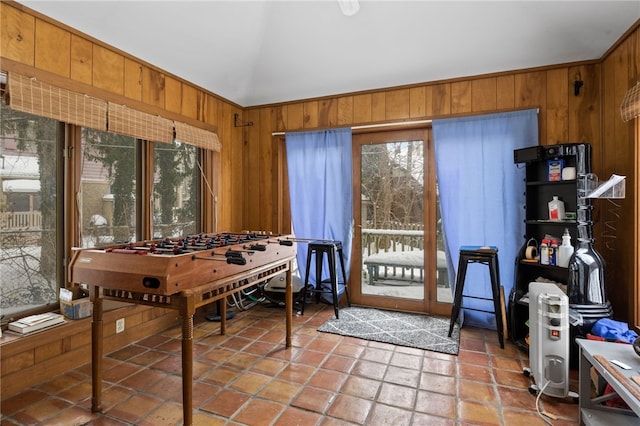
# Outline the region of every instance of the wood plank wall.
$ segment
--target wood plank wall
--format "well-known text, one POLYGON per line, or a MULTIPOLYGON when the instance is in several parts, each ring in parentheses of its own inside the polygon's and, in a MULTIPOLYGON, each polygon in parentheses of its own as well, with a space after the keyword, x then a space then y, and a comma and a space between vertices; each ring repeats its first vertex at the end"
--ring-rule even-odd
MULTIPOLYGON (((14 2, 2 1, 0 5, 0 67, 2 71, 17 72, 57 86, 128 106, 143 111, 211 130, 217 130, 222 146, 221 153, 204 157, 203 169, 210 171, 208 179, 218 197, 218 231, 232 231, 243 229, 242 216, 236 213, 242 207, 243 193, 235 188, 242 188, 242 169, 236 159, 243 157, 242 130, 233 126, 233 114, 242 114, 242 108, 177 77, 14 2)), ((5 398, 26 388, 72 368, 90 362, 90 319, 84 319, 27 338, 11 339, 7 333, 0 340, 1 396, 5 398)), ((104 321, 105 351, 110 352, 149 335, 156 333, 178 323, 177 313, 171 310, 143 307, 127 307, 106 313, 104 321), (115 322, 116 318, 125 318, 127 326, 126 331, 115 336, 115 322)), ((213 231, 214 218, 213 197, 207 189, 204 194, 209 203, 204 221, 210 226, 203 231, 213 231)))
POLYGON ((603 200, 596 201, 594 234, 597 248, 607 260, 606 281, 615 316, 619 319, 640 326, 640 320, 633 312, 633 301, 638 299, 638 293, 633 293, 634 283, 638 282, 636 267, 638 260, 631 247, 638 247, 640 238, 634 213, 636 198, 638 148, 633 145, 633 123, 622 123, 618 108, 625 92, 640 74, 640 33, 637 23, 602 60, 420 84, 407 87, 385 89, 248 108, 245 115, 255 125, 245 130, 246 164, 244 180, 252 184, 244 187, 246 203, 257 207, 244 210, 244 222, 247 228, 280 230, 282 213, 276 211, 281 204, 281 188, 274 187, 272 176, 276 170, 282 170, 280 148, 272 132, 311 130, 459 116, 528 108, 539 108, 540 144, 551 145, 566 142, 587 142, 593 145, 593 171, 602 179, 606 179, 613 173, 627 175, 627 198, 613 209, 603 200), (574 83, 577 79, 584 82, 579 95, 574 95, 574 83), (611 231, 610 225, 616 228, 615 236, 604 238, 603 234, 611 231), (637 232, 627 232, 635 221, 637 232))

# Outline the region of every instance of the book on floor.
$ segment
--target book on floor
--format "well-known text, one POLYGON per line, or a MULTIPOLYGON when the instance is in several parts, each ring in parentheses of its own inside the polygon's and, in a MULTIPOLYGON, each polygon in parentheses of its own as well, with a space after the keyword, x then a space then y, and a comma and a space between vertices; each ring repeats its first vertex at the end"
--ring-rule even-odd
POLYGON ((32 315, 10 323, 9 322, 8 329, 21 334, 26 334, 44 329, 64 322, 64 315, 49 312, 42 314, 32 315))

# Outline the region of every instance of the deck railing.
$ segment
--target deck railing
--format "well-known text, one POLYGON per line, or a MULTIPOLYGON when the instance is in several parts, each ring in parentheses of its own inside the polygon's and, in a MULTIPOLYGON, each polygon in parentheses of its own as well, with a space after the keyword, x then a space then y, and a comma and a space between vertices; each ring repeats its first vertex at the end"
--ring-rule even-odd
POLYGON ((0 227, 4 230, 28 230, 41 229, 42 225, 42 214, 38 211, 30 211, 26 212, 4 212, 0 213, 0 227))

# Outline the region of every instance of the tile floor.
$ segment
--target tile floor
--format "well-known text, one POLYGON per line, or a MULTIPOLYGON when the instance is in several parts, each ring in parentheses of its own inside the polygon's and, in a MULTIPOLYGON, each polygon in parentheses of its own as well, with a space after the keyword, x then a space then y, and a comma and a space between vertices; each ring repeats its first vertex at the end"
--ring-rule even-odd
MULTIPOLYGON (((528 357, 509 342, 501 349, 495 332, 469 327, 462 328, 460 355, 454 356, 317 332, 316 328, 334 315, 331 306, 310 304, 306 307, 304 317, 294 316, 293 348, 284 348, 284 312, 282 308, 261 305, 240 313, 228 323, 226 336, 219 335, 219 323, 206 321, 202 312, 196 317, 194 377, 194 425, 205 425, 546 425, 536 412, 535 397, 527 391, 530 381, 521 371, 528 365, 528 357)), ((107 355, 104 359, 103 413, 91 413, 91 365, 86 364, 1 402, 2 425, 182 425, 180 327, 175 327, 107 355)), ((554 426, 578 424, 578 408, 575 402, 541 396, 540 409, 555 416, 554 426)), ((577 371, 571 370, 571 390, 577 390, 577 371)))

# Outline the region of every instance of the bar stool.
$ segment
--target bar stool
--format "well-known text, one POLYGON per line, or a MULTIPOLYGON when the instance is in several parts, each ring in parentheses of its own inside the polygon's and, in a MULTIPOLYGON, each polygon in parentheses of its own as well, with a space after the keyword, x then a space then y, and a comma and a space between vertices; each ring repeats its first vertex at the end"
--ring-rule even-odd
POLYGON ((455 294, 452 309, 448 336, 451 337, 455 322, 457 321, 459 314, 461 308, 469 310, 491 313, 495 315, 500 348, 504 348, 504 337, 502 315, 502 306, 500 294, 500 279, 499 274, 498 251, 497 247, 474 247, 464 246, 460 248, 460 254, 458 268, 458 272, 455 285, 455 294), (489 298, 474 296, 463 294, 466 276, 467 266, 472 263, 477 263, 487 265, 489 269, 493 298, 489 298), (462 301, 463 297, 482 300, 493 301, 494 310, 492 311, 475 308, 462 307, 462 301))
POLYGON ((336 255, 339 258, 348 306, 351 306, 349 294, 346 279, 346 274, 341 241, 323 241, 311 241, 308 245, 305 282, 303 287, 301 315, 304 315, 304 309, 306 301, 306 295, 309 284, 309 275, 311 264, 311 258, 314 254, 316 267, 315 273, 316 281, 312 291, 316 297, 316 302, 319 302, 320 293, 331 293, 336 319, 339 319, 338 279, 337 274, 336 255), (330 282, 331 290, 322 290, 322 277, 323 259, 325 254, 327 255, 329 267, 330 282))

